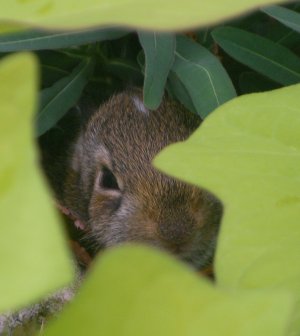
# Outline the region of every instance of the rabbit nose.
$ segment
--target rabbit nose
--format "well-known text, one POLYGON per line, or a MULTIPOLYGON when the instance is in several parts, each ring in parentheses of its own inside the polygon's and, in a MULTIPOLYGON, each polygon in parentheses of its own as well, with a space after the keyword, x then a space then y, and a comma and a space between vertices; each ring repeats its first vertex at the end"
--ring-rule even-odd
POLYGON ((178 218, 177 220, 166 220, 160 223, 158 227, 158 234, 161 240, 171 246, 176 247, 183 245, 187 243, 191 240, 193 235, 195 231, 195 224, 193 220, 188 218, 182 219, 178 218))

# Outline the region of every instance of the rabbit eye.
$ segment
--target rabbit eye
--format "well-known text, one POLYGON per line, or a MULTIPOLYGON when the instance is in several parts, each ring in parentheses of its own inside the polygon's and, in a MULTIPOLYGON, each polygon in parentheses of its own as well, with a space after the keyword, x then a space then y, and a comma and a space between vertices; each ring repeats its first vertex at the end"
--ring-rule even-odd
POLYGON ((120 190, 117 180, 114 174, 105 166, 103 166, 102 170, 102 174, 99 183, 100 187, 104 189, 115 190, 120 190))

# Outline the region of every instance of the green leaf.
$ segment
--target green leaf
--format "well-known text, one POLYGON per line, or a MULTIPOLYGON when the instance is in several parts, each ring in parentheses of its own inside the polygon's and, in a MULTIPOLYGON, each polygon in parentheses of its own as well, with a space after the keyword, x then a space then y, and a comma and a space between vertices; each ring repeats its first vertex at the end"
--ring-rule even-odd
POLYGON ((0 5, 1 10, 0 17, 0 21, 5 22, 7 24, 17 23, 25 25, 36 26, 46 28, 75 28, 92 27, 96 25, 116 25, 140 27, 146 28, 154 30, 161 29, 180 29, 211 24, 219 20, 223 20, 262 6, 281 2, 274 0, 233 0, 229 3, 222 0, 215 0, 213 4, 209 1, 205 2, 200 2, 197 0, 186 0, 184 3, 171 0, 159 1, 161 0, 131 0, 130 2, 122 0, 77 0, 76 2, 72 0, 41 0, 37 1, 1 0, 0 5))
POLYGON ((232 101, 215 111, 185 143, 173 145, 162 152, 155 160, 155 164, 166 172, 191 183, 200 185, 216 194, 225 204, 225 214, 222 222, 216 257, 216 269, 217 283, 223 287, 237 289, 254 288, 290 291, 297 300, 297 309, 291 323, 291 329, 298 335, 300 328, 300 177, 299 169, 300 165, 300 85, 297 85, 264 93, 243 96, 232 101))
POLYGON ((113 58, 112 59, 108 59, 106 64, 104 65, 105 69, 105 71, 114 75, 119 78, 128 82, 133 81, 138 83, 142 83, 143 79, 143 77, 140 69, 137 63, 134 62, 129 59, 113 58))
POLYGON ((63 70, 70 72, 74 69, 82 59, 82 57, 77 57, 67 53, 67 51, 72 51, 75 49, 71 48, 70 49, 64 50, 65 49, 59 50, 50 50, 36 51, 35 53, 38 57, 39 61, 42 66, 48 66, 54 68, 54 67, 63 70))
POLYGON ((300 58, 288 49, 267 39, 252 33, 247 32, 240 29, 229 27, 221 27, 213 30, 212 35, 216 42, 231 56, 240 62, 248 66, 258 72, 283 85, 288 85, 298 83, 300 80, 300 58))
POLYGON ((298 46, 299 44, 300 39, 298 34, 295 32, 290 30, 290 32, 286 34, 276 41, 276 42, 285 46, 291 49, 298 46))
POLYGON ((244 72, 240 75, 239 80, 239 85, 240 89, 243 94, 249 93, 260 92, 268 91, 276 89, 280 87, 278 84, 259 74, 254 72, 248 71, 250 72, 244 72))
POLYGON ((203 335, 216 336, 224 335, 224 329, 229 336, 264 336, 268 335, 277 336, 283 336, 288 324, 293 301, 287 293, 257 292, 229 294, 216 289, 212 285, 172 258, 157 251, 142 247, 125 246, 112 251, 100 257, 92 272, 75 300, 45 332, 45 336, 64 335, 90 335, 129 336, 136 335, 151 336, 155 335, 176 336, 188 335, 193 336, 203 335))
POLYGON ((211 28, 205 28, 200 30, 195 33, 196 35, 196 41, 203 46, 204 46, 208 49, 212 48, 214 42, 211 35, 211 28))
POLYGON ((262 10, 265 13, 274 18, 286 26, 300 33, 300 14, 292 10, 279 6, 271 6, 260 10, 262 10))
POLYGON ((36 51, 35 53, 38 57, 40 65, 41 81, 42 89, 48 88, 61 79, 69 75, 79 63, 83 58, 72 57, 64 52, 64 50, 46 50, 48 51, 42 50, 44 51, 36 51))
POLYGON ((60 80, 64 77, 68 76, 71 73, 67 71, 54 66, 54 67, 46 65, 41 64, 40 68, 42 80, 42 86, 43 88, 47 88, 50 86, 54 85, 55 83, 56 82, 60 80))
POLYGON ((116 39, 122 37, 129 32, 125 30, 115 29, 109 28, 111 29, 98 29, 81 31, 59 32, 44 32, 35 30, 15 33, 0 36, 0 52, 9 52, 23 50, 32 50, 55 49, 86 44, 97 41, 116 39))
POLYGON ((0 285, 0 311, 18 308, 41 297, 55 290, 71 281, 72 273, 70 257, 67 251, 60 224, 51 200, 48 196, 45 182, 37 165, 36 151, 32 139, 32 118, 34 109, 36 105, 37 77, 37 65, 34 57, 28 54, 21 54, 5 58, 0 64, 0 151, 1 155, 0 176, 0 266, 1 270, 0 285))
POLYGON ((145 105, 150 109, 155 109, 159 107, 164 93, 164 89, 170 69, 174 61, 174 54, 176 43, 175 35, 152 32, 140 32, 138 33, 140 42, 143 48, 145 55, 145 71, 143 95, 145 105))
POLYGON ((36 135, 39 136, 43 134, 57 123, 65 114, 69 109, 75 105, 81 94, 88 80, 94 66, 94 61, 90 58, 82 61, 73 71, 69 76, 63 78, 57 82, 52 87, 42 90, 40 98, 40 109, 36 117, 37 127, 36 135))
POLYGON ((177 39, 176 57, 172 69, 176 74, 186 89, 191 98, 197 112, 202 118, 204 118, 217 107, 236 96, 235 90, 229 77, 225 70, 217 58, 206 49, 200 45, 183 36, 178 36, 177 39))
POLYGON ((177 99, 180 102, 189 110, 194 113, 197 113, 192 101, 191 97, 190 97, 188 92, 176 74, 172 71, 171 71, 168 78, 168 82, 167 87, 172 97, 177 99))

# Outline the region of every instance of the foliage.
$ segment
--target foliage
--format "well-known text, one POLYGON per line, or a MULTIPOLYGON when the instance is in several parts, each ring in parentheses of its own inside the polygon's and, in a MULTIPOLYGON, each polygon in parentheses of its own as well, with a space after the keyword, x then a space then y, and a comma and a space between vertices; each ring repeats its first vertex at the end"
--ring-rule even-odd
POLYGON ((68 111, 80 97, 83 89, 87 82, 94 65, 93 59, 87 58, 77 65, 70 75, 64 77, 56 82, 50 87, 43 90, 40 95, 40 102, 39 111, 36 117, 37 125, 37 136, 40 136, 57 124, 58 121, 62 118, 66 111, 68 111))
POLYGON ((298 97, 300 93, 300 84, 274 91, 239 97, 217 109, 191 137, 187 142, 173 145, 162 151, 156 159, 156 165, 165 171, 188 182, 202 186, 212 191, 223 200, 226 209, 221 228, 215 264, 217 283, 222 287, 234 289, 270 289, 288 289, 297 299, 297 307, 295 313, 295 319, 291 325, 295 335, 299 334, 300 326, 300 243, 299 208, 300 196, 299 173, 298 168, 300 164, 300 105, 298 97), (288 101, 289 105, 284 104, 288 101))
POLYGON ((139 335, 148 336, 157 335, 192 336, 201 335, 218 336, 225 333, 234 336, 266 335, 281 336, 288 327, 289 318, 293 304, 293 300, 289 294, 281 291, 248 292, 238 291, 235 295, 214 287, 205 279, 200 278, 185 266, 168 256, 141 246, 124 246, 102 256, 73 304, 61 314, 61 318, 54 322, 45 333, 46 336, 63 335, 94 335, 96 330, 99 334, 124 336, 139 335))
MULTIPOLYGON (((64 0, 15 1, 1 1, 0 21, 13 20, 13 24, 0 25, 0 31, 6 31, 0 38, 0 58, 14 51, 33 50, 40 64, 39 110, 35 117, 37 137, 52 128, 78 100, 80 96, 88 95, 99 103, 115 92, 129 86, 144 86, 144 102, 150 109, 158 106, 165 91, 192 111, 207 119, 187 143, 171 146, 158 157, 156 164, 175 176, 210 189, 218 195, 226 206, 217 250, 215 287, 167 256, 141 247, 124 247, 111 252, 99 260, 77 299, 45 334, 94 334, 95 328, 108 335, 184 335, 218 335, 224 331, 233 335, 299 335, 300 316, 299 303, 299 256, 300 252, 299 209, 299 163, 300 127, 298 95, 300 86, 281 87, 299 82, 300 73, 299 48, 299 5, 273 6, 217 26, 203 27, 184 34, 157 32, 163 28, 181 28, 210 23, 268 2, 255 0, 244 2, 236 1, 230 6, 224 1, 203 4, 198 1, 188 0, 183 7, 167 1, 154 4, 153 0, 133 3, 134 11, 126 2, 114 1, 108 6, 95 0, 75 1, 64 0), (154 27, 154 32, 120 28, 96 28, 91 26, 105 23, 125 24, 139 28, 154 27), (283 89, 239 98, 234 97, 248 93, 283 89), (56 29, 62 27, 74 28, 68 32, 56 29), (32 26, 54 29, 46 31, 32 26), (25 23, 30 29, 21 30, 25 23)), ((33 110, 36 85, 36 69, 32 57, 24 54, 3 59, 0 71, 1 146, 0 195, 1 268, 4 275, 0 281, 1 311, 23 305, 63 285, 72 278, 62 238, 39 172, 36 166, 29 125, 33 110)))
POLYGON ((37 67, 36 60, 30 55, 25 54, 11 57, 2 61, 0 67, 0 119, 1 156, 0 179, 0 220, 1 226, 0 263, 1 267, 0 306, 0 311, 16 308, 49 293, 71 281, 72 277, 72 269, 59 223, 55 213, 42 176, 36 165, 36 156, 32 141, 32 126, 29 122, 32 117, 33 109, 36 102, 37 78, 37 67))
POLYGON ((156 108, 160 103, 165 85, 169 94, 193 111, 204 117, 225 102, 233 98, 238 94, 268 90, 298 82, 300 77, 299 42, 299 35, 290 28, 286 28, 282 23, 297 30, 297 5, 291 5, 295 10, 274 6, 263 10, 267 13, 272 12, 272 17, 279 17, 277 23, 265 14, 256 12, 243 19, 237 19, 228 23, 226 27, 213 27, 196 31, 189 37, 180 35, 156 33, 138 32, 139 40, 134 32, 119 28, 80 30, 68 32, 49 32, 34 30, 7 34, 0 36, 0 51, 4 53, 22 50, 35 50, 41 64, 42 74, 42 85, 40 112, 38 116, 37 135, 41 135, 55 124, 77 101, 83 90, 93 96, 100 103, 114 92, 129 85, 138 86, 142 84, 144 71, 144 92, 145 104, 150 108, 156 108), (228 54, 218 48, 219 44, 228 54), (50 100, 44 105, 45 97, 50 100), (101 91, 94 89, 101 85, 101 91))
MULTIPOLYGON (((32 0, 9 0, 11 1, 0 0, 0 6, 1 10, 0 21, 7 22, 13 21, 17 28, 25 25, 52 28, 85 28, 92 27, 96 25, 121 25, 148 28, 149 29, 180 29, 193 27, 218 21, 233 16, 260 6, 271 4, 280 1, 264 0, 245 0, 242 2, 238 0, 231 1, 229 6, 227 2, 220 0, 215 1, 213 5, 210 3, 201 3, 197 0, 187 0, 183 3, 170 0, 161 1, 159 0, 128 1, 120 0, 108 0, 104 1, 92 0, 78 0, 75 2, 71 0, 40 0, 36 1, 32 0)), ((2 25, 4 30, 11 29, 15 26, 2 25)))
POLYGON ((139 31, 139 39, 145 53, 145 59, 146 57, 145 66, 144 93, 144 103, 151 109, 155 109, 159 107, 164 93, 164 89, 168 75, 174 61, 176 42, 174 34, 159 34, 139 31))

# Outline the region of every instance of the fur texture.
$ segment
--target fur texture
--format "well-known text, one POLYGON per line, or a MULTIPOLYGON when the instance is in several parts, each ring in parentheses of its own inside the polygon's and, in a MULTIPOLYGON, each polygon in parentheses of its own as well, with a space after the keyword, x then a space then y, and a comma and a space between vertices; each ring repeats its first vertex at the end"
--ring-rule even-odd
POLYGON ((221 212, 221 205, 212 195, 205 191, 167 176, 155 169, 151 164, 154 156, 166 146, 172 143, 185 140, 201 123, 200 119, 177 103, 165 98, 158 110, 150 111, 142 104, 142 96, 140 90, 130 90, 116 95, 92 113, 89 119, 81 126, 76 137, 71 143, 67 152, 64 156, 64 162, 56 157, 44 162, 45 168, 61 205, 69 209, 82 222, 89 228, 88 240, 97 250, 124 242, 135 241, 148 243, 176 254, 180 258, 189 262, 199 269, 212 260, 221 212), (113 187, 101 185, 109 173, 111 182, 117 184, 113 187))

